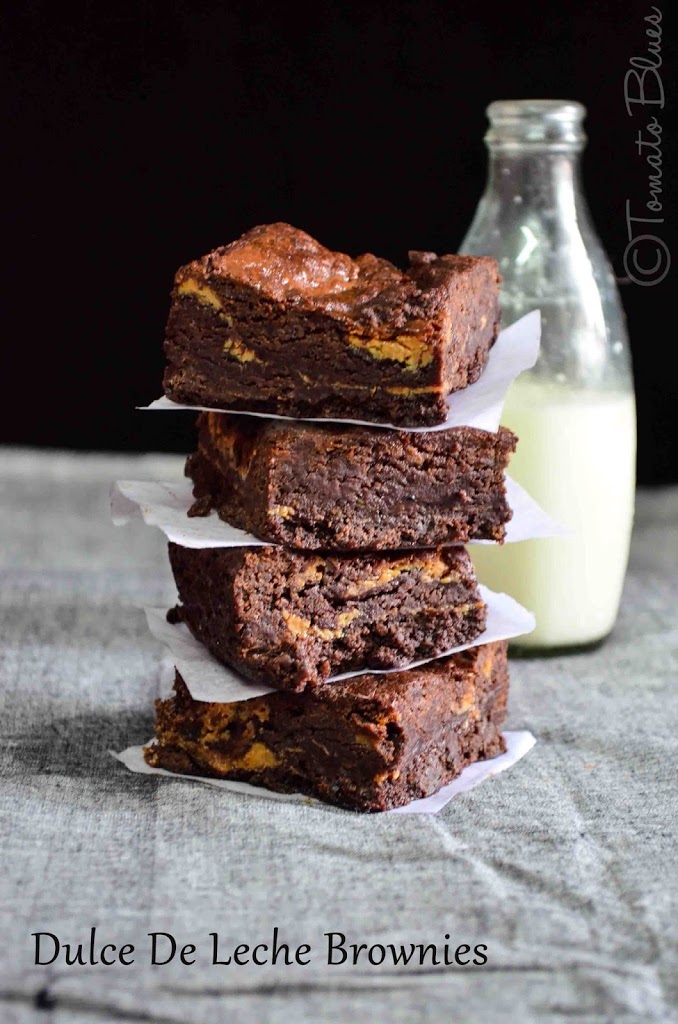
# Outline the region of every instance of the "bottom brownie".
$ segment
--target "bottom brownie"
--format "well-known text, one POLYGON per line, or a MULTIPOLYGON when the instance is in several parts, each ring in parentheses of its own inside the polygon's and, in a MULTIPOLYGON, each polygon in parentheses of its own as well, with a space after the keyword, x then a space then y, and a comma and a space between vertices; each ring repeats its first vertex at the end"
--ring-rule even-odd
POLYGON ((456 777, 470 763, 496 756, 506 748, 500 731, 505 718, 508 689, 507 642, 483 645, 415 669, 378 676, 364 675, 299 693, 276 692, 248 700, 225 704, 193 701, 181 677, 177 672, 173 697, 156 703, 157 741, 144 750, 148 764, 174 772, 244 781, 284 792, 300 792, 346 808, 363 811, 383 811, 429 795, 456 777))

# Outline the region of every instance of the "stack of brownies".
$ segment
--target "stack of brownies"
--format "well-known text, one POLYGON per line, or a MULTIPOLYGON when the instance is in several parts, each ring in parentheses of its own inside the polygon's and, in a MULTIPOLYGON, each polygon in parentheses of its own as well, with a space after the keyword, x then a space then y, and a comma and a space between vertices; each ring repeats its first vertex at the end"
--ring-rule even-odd
POLYGON ((197 450, 186 462, 195 500, 190 516, 214 514, 266 543, 259 546, 197 549, 170 544, 169 555, 181 602, 169 619, 183 622, 215 658, 270 692, 230 704, 195 701, 177 672, 173 697, 157 703, 156 741, 144 750, 148 764, 175 772, 245 781, 279 791, 304 793, 354 810, 381 811, 433 793, 473 762, 501 753, 508 684, 506 643, 481 644, 442 658, 447 651, 477 642, 485 627, 486 610, 464 542, 477 539, 502 541, 510 514, 505 491, 505 469, 517 438, 504 428, 494 434, 469 427, 422 431, 444 422, 454 395, 481 375, 498 329, 499 272, 493 259, 413 252, 406 272, 370 254, 352 258, 329 250, 287 224, 254 228, 238 240, 178 270, 166 336, 165 394, 175 402, 200 409, 197 450))

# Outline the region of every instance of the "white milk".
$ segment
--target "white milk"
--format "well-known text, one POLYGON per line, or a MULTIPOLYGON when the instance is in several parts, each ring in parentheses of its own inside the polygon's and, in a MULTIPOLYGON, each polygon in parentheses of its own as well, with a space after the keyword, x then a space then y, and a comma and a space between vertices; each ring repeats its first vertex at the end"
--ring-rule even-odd
POLYGON ((634 507, 636 428, 634 395, 613 392, 569 391, 527 376, 515 382, 509 392, 502 420, 519 438, 517 450, 510 463, 509 472, 559 523, 574 530, 574 535, 498 546, 470 546, 481 583, 510 594, 536 614, 536 631, 519 639, 520 647, 544 648, 591 643, 607 635, 615 623, 626 568, 634 507))

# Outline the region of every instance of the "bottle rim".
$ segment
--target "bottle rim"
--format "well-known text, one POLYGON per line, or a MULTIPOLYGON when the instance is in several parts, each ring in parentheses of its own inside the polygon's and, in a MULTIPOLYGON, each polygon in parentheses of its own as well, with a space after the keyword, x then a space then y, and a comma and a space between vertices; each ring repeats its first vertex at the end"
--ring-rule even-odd
POLYGON ((544 148, 554 150, 572 150, 581 149, 587 140, 582 125, 587 109, 580 102, 572 100, 539 99, 495 100, 485 110, 490 123, 484 139, 492 150, 503 149, 544 148))

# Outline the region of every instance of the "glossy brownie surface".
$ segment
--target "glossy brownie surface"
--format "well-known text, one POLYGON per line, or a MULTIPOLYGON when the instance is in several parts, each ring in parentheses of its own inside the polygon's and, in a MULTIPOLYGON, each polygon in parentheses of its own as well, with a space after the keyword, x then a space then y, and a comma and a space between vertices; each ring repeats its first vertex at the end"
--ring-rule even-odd
POLYGON ((368 253, 353 259, 325 248, 305 233, 284 223, 255 227, 239 239, 181 268, 176 275, 165 343, 167 362, 164 383, 166 395, 179 402, 216 408, 275 413, 297 417, 357 418, 413 426, 444 422, 448 395, 474 381, 481 373, 497 333, 499 276, 496 262, 490 258, 412 252, 406 271, 368 253))

